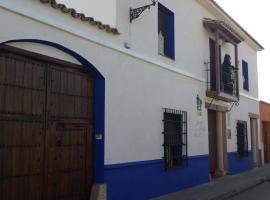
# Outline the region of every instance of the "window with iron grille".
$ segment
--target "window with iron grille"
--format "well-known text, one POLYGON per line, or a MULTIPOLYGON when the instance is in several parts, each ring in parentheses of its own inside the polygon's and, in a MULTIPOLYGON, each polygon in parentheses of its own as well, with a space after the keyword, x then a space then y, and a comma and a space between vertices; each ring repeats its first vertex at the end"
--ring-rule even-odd
POLYGON ((247 122, 245 121, 237 121, 237 149, 239 157, 240 158, 248 157, 248 145, 247 128, 247 122))
POLYGON ((175 110, 166 108, 164 111, 164 153, 165 169, 170 170, 168 169, 173 169, 187 166, 187 160, 188 162, 187 155, 187 112, 183 111, 175 110))

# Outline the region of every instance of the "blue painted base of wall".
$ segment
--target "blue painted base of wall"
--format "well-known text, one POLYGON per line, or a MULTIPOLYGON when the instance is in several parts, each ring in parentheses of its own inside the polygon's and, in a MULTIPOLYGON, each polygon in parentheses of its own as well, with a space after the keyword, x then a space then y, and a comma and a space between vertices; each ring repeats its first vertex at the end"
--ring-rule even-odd
MULTIPOLYGON (((157 160, 138 162, 121 164, 109 165, 105 166, 105 182, 108 187, 108 200, 144 200, 163 195, 183 189, 205 183, 209 181, 209 162, 208 155, 201 156, 189 157, 188 167, 171 171, 165 171, 163 160, 157 160)), ((248 157, 241 159, 238 158, 237 152, 228 153, 229 175, 237 174, 252 169, 252 156, 250 151, 248 157)))
POLYGON ((229 171, 229 175, 232 175, 244 172, 244 171, 251 170, 253 168, 252 165, 252 157, 251 152, 249 152, 248 157, 239 159, 238 157, 238 153, 236 152, 231 152, 233 153, 228 153, 228 159, 229 171))
POLYGON ((178 190, 190 187, 210 181, 209 180, 209 164, 208 155, 204 156, 190 157, 188 163, 188 167, 171 171, 165 171, 164 166, 163 160, 157 160, 124 164, 111 165, 105 167, 105 181, 108 187, 108 200, 142 200, 151 198, 177 191, 178 190))

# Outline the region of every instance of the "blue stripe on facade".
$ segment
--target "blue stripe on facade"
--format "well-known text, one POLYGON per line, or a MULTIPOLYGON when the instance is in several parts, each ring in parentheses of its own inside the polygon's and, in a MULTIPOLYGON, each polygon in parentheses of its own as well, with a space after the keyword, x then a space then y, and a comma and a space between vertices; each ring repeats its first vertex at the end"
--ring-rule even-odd
POLYGON ((239 159, 238 157, 238 153, 236 152, 230 152, 232 153, 228 153, 228 161, 229 171, 229 175, 232 175, 240 173, 245 171, 250 170, 253 168, 252 163, 252 154, 253 153, 249 152, 248 157, 243 158, 239 159))
MULTIPOLYGON (((205 183, 209 181, 209 162, 208 155, 203 155, 201 156, 188 157, 188 166, 189 167, 171 171, 165 171, 164 167, 164 163, 162 159, 146 161, 109 165, 105 166, 105 182, 108 187, 108 199, 111 200, 139 200, 137 199, 144 200, 163 195, 183 189, 205 183)), ((238 158, 237 152, 232 152, 228 154, 229 175, 241 173, 248 170, 252 170, 252 154, 250 151, 248 157, 241 159, 238 158)))
POLYGON ((109 165, 105 167, 105 181, 108 187, 108 200, 143 200, 162 195, 182 189, 190 187, 210 181, 209 180, 209 164, 208 155, 204 155, 202 156, 189 157, 188 167, 171 171, 165 171, 164 167, 164 163, 162 159, 148 161, 128 163, 123 164, 109 165))
POLYGON ((72 50, 67 48, 62 45, 52 42, 42 40, 34 39, 20 39, 18 40, 12 40, 1 43, 1 44, 5 44, 17 42, 23 42, 36 43, 53 47, 71 56, 80 62, 82 66, 86 68, 91 76, 95 81, 95 89, 94 93, 95 103, 95 118, 94 127, 95 131, 94 134, 98 133, 102 135, 102 140, 94 140, 94 183, 104 183, 104 144, 105 128, 104 130, 105 122, 105 79, 99 71, 87 60, 72 50))

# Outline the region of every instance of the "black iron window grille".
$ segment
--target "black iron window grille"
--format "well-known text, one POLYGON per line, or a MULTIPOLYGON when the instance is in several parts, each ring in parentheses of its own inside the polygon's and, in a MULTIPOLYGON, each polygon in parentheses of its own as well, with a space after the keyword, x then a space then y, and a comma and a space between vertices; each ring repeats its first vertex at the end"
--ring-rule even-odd
POLYGON ((187 148, 187 113, 188 112, 171 109, 166 109, 168 108, 164 109, 164 121, 163 119, 164 125, 164 156, 165 168, 166 170, 179 168, 184 167, 186 167, 188 163, 187 148))
POLYGON ((239 158, 249 157, 248 156, 248 144, 247 127, 247 122, 245 121, 237 121, 237 150, 239 158))

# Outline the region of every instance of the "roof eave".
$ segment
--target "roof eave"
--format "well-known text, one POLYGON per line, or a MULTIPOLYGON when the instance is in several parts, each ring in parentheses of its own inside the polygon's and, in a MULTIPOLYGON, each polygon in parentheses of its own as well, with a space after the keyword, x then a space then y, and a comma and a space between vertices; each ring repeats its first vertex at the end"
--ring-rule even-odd
POLYGON ((214 0, 206 0, 208 1, 202 0, 197 0, 198 3, 204 6, 205 6, 210 9, 212 8, 216 10, 215 11, 219 12, 223 17, 227 19, 227 23, 230 22, 230 24, 235 26, 236 27, 244 34, 247 39, 245 40, 246 42, 249 41, 253 44, 250 45, 252 46, 257 50, 255 51, 260 51, 264 50, 264 47, 253 37, 237 22, 214 0))
POLYGON ((82 13, 78 13, 75 9, 71 8, 67 8, 65 4, 60 4, 55 1, 57 0, 40 0, 40 2, 44 4, 48 4, 53 8, 59 10, 64 14, 68 14, 74 18, 77 19, 79 19, 84 22, 89 24, 90 25, 95 26, 101 30, 103 30, 114 35, 118 35, 120 34, 117 28, 114 28, 109 25, 103 24, 102 22, 98 21, 97 21, 92 17, 88 17, 86 16, 82 13))

